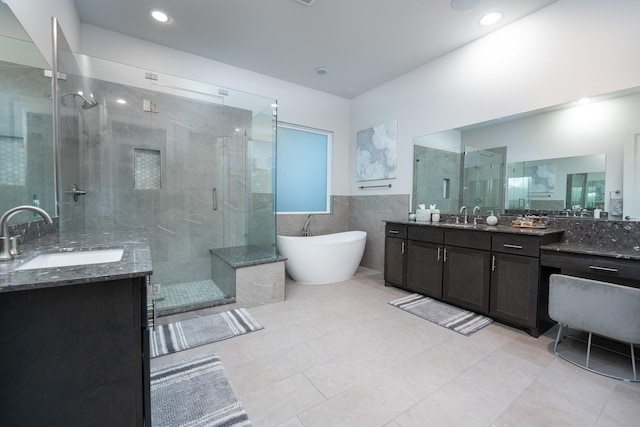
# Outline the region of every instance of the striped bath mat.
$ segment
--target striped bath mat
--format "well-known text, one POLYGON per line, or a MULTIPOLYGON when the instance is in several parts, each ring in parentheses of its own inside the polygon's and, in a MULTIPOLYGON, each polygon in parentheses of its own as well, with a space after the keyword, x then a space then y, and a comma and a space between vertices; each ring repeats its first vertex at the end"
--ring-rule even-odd
POLYGON ((488 325, 493 321, 491 318, 466 310, 456 307, 447 304, 419 294, 411 294, 388 303, 392 305, 437 324, 446 327, 466 336, 470 335, 488 325))
POLYGON ((219 341, 258 330, 264 328, 243 308, 168 324, 156 326, 155 330, 150 330, 150 353, 152 358, 219 341))
POLYGON ((157 427, 173 427, 178 426, 205 427, 221 426, 230 427, 247 427, 251 425, 247 414, 228 379, 219 358, 214 354, 179 361, 151 369, 151 379, 150 392, 152 426, 157 427))

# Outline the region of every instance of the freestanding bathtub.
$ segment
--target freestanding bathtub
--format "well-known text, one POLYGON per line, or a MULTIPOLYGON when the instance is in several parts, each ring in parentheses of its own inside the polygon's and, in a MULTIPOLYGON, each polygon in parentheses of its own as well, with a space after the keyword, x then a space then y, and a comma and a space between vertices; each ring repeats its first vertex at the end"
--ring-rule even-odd
POLYGON ((298 283, 307 284, 323 284, 343 281, 353 277, 363 256, 367 234, 363 231, 350 231, 331 234, 305 237, 299 236, 277 236, 277 247, 280 254, 286 258, 285 267, 290 276, 298 283))

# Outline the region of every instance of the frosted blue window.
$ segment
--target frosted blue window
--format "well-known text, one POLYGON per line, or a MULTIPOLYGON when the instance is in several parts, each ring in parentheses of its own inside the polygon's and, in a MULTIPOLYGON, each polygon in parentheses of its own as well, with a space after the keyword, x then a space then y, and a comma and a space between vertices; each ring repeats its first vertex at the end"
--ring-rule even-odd
POLYGON ((277 187, 276 202, 277 211, 281 213, 321 213, 330 212, 329 194, 330 190, 330 167, 331 133, 289 125, 280 124, 278 128, 277 145, 276 182, 277 187))

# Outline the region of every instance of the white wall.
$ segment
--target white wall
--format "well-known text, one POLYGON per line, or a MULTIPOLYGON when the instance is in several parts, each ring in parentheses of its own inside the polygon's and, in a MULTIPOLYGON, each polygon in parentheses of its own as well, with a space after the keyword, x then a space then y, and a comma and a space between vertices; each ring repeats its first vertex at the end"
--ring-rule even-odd
MULTIPOLYGON (((352 101, 351 120, 351 153, 355 152, 355 133, 359 130, 394 119, 398 121, 398 173, 392 189, 366 192, 369 194, 412 194, 412 141, 414 137, 563 103, 583 97, 615 91, 640 85, 640 50, 638 44, 640 29, 636 19, 640 16, 640 2, 636 0, 561 0, 533 14, 360 96, 352 101)), ((355 181, 354 160, 351 164, 351 194, 360 194, 355 181)), ((608 150, 621 154, 621 147, 608 150)))
POLYGON ((3 0, 13 12, 25 29, 48 63, 51 64, 52 52, 52 32, 51 20, 54 15, 64 30, 66 39, 73 50, 77 50, 80 45, 80 23, 73 0, 3 0))

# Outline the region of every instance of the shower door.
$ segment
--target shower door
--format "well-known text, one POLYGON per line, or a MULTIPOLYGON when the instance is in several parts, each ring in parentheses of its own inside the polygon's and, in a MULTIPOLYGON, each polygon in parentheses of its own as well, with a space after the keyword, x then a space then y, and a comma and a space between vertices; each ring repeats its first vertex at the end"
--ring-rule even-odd
POLYGON ((504 207, 504 173, 505 169, 504 159, 504 155, 495 151, 481 150, 466 146, 464 152, 463 184, 462 193, 463 205, 467 206, 470 212, 476 206, 480 206, 480 215, 487 215, 492 212, 501 212, 504 207))
POLYGON ((148 174, 149 165, 158 165, 159 180, 157 188, 150 190, 154 195, 149 213, 156 225, 152 254, 154 269, 153 282, 160 285, 157 308, 160 315, 234 301, 236 288, 225 283, 216 283, 212 276, 211 250, 225 246, 225 228, 228 212, 228 171, 235 166, 228 158, 230 126, 223 97, 217 94, 217 89, 168 76, 162 76, 152 81, 149 99, 143 103, 151 120, 151 127, 156 138, 153 146, 140 147, 135 154, 135 177, 148 174))

